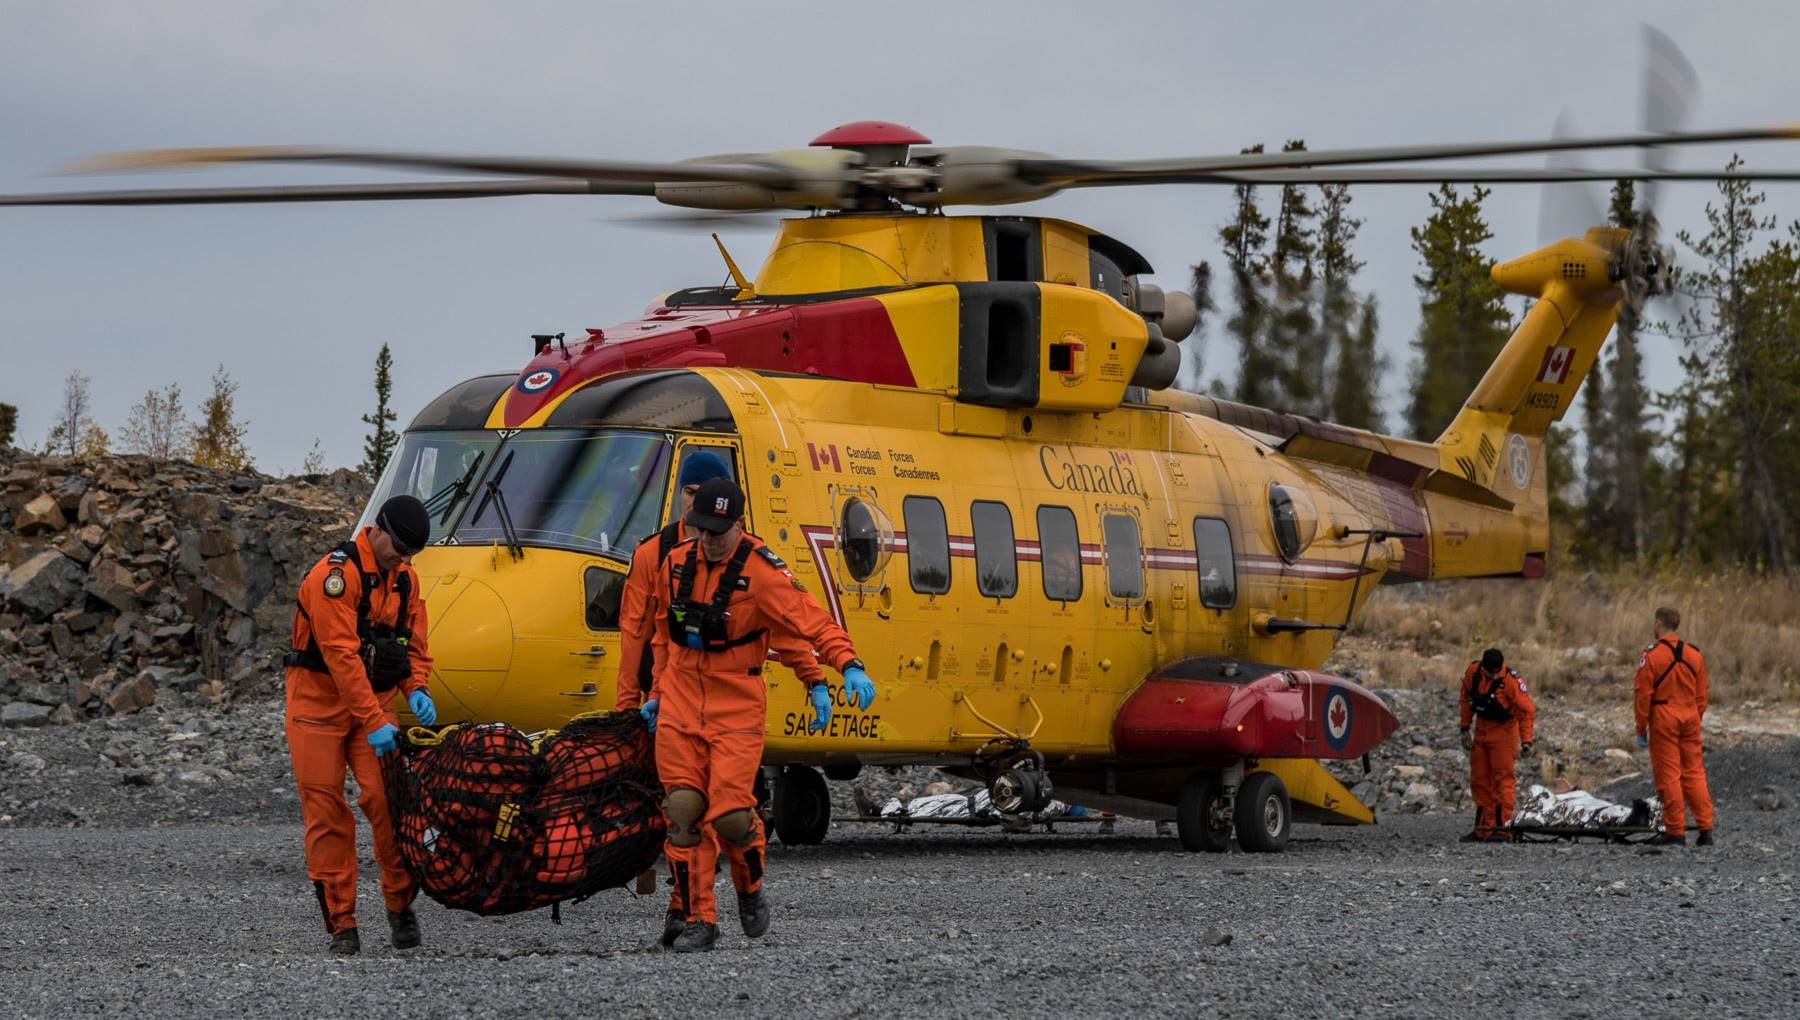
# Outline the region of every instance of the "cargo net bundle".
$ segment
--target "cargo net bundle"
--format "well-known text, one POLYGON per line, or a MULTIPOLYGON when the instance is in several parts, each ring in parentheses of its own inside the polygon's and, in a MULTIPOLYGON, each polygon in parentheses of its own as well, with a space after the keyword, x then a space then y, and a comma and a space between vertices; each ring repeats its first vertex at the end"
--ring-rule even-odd
POLYGON ((404 864, 429 897, 446 906, 486 916, 519 912, 583 899, 601 890, 625 885, 654 864, 661 851, 665 830, 650 735, 637 713, 584 716, 535 740, 504 722, 454 727, 437 734, 414 728, 400 744, 400 753, 383 756, 384 780, 404 864))

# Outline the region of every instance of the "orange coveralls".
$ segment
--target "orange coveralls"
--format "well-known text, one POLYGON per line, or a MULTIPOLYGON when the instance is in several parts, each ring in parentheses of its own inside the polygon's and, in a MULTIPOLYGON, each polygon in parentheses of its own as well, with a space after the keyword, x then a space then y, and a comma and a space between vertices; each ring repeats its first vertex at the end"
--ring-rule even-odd
POLYGON ((1464 675, 1460 693, 1460 726, 1465 729, 1473 727, 1471 755, 1471 790, 1476 803, 1475 833, 1481 836, 1494 835, 1510 822, 1516 801, 1515 762, 1519 745, 1533 740, 1535 707, 1522 677, 1504 664, 1499 677, 1490 681, 1476 661, 1470 663, 1464 675), (1492 693, 1512 718, 1502 721, 1476 717, 1471 701, 1471 693, 1492 693))
MULTIPOLYGON (((621 650, 619 670, 616 679, 614 712, 636 711, 645 699, 643 677, 652 672, 657 653, 653 644, 655 618, 665 610, 664 600, 657 596, 657 575, 661 565, 661 531, 644 538, 636 547, 621 596, 619 618, 621 650)), ((810 646, 784 640, 776 643, 775 656, 809 686, 825 679, 810 646)), ((718 842, 710 832, 702 842, 706 849, 694 872, 708 882, 717 868, 718 842)), ((676 521, 670 551, 693 536, 682 522, 676 521)), ((670 912, 681 909, 681 889, 671 890, 670 912)))
MULTIPOLYGON (((728 600, 727 636, 736 639, 762 630, 758 638, 721 652, 690 648, 671 638, 667 612, 657 612, 654 622, 657 669, 653 694, 660 702, 656 742, 657 767, 666 792, 684 788, 699 792, 707 801, 701 827, 708 830, 723 814, 750 810, 752 834, 744 844, 703 838, 696 846, 681 847, 667 841, 665 847, 688 922, 717 923, 717 908, 712 883, 718 849, 723 847, 737 892, 748 894, 760 890, 767 834, 755 812, 754 780, 762 759, 766 721, 766 694, 761 674, 771 643, 781 646, 784 662, 788 651, 817 648, 820 657, 840 671, 857 657, 849 637, 804 589, 786 567, 757 551, 748 556, 742 571, 743 585, 728 600)), ((695 550, 696 575, 689 597, 696 603, 710 603, 731 557, 714 565, 698 554, 696 541, 678 545, 658 569, 656 589, 665 608, 677 595, 676 571, 695 550)), ((743 539, 759 551, 764 543, 745 532, 743 539)))
MULTIPOLYGON (((366 737, 374 730, 396 720, 391 694, 384 705, 372 688, 360 652, 357 615, 363 580, 354 563, 331 554, 319 559, 301 583, 289 646, 299 651, 315 640, 330 671, 324 673, 293 665, 286 669, 285 729, 305 823, 305 857, 329 934, 355 926, 357 871, 354 819, 344 792, 346 766, 355 774, 359 804, 372 829, 382 892, 388 911, 401 912, 412 903, 418 889, 403 865, 389 813, 378 760, 366 737)), ((390 693, 402 695, 427 688, 432 662, 427 646, 427 616, 417 577, 405 563, 386 574, 371 594, 370 625, 395 625, 399 597, 393 586, 399 574, 409 574, 409 675, 390 693)), ((355 540, 362 566, 373 574, 377 563, 369 540, 373 527, 364 527, 355 540)))
POLYGON ((1645 651, 1635 676, 1634 711, 1637 735, 1647 735, 1654 780, 1662 806, 1664 832, 1674 836, 1684 836, 1687 811, 1691 811, 1698 829, 1709 832, 1714 826, 1714 810, 1706 779, 1701 736, 1701 722, 1708 703, 1708 680, 1704 658, 1696 647, 1682 643, 1676 634, 1665 634, 1645 651))

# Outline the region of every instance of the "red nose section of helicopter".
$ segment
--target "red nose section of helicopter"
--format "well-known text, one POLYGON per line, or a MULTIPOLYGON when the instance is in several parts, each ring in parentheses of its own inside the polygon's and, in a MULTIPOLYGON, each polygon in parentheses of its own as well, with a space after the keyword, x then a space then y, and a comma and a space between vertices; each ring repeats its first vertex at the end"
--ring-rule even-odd
POLYGON ((1114 721, 1114 748, 1121 754, 1200 758, 1357 758, 1382 742, 1398 728, 1398 720, 1382 701, 1354 682, 1324 673, 1278 669, 1203 657, 1175 663, 1151 675, 1127 701, 1114 721))

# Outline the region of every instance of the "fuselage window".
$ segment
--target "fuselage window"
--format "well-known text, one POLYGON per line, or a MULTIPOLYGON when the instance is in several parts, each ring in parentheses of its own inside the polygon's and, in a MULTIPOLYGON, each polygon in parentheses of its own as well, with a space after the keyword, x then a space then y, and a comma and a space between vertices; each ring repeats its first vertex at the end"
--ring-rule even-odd
POLYGON ((975 501, 971 507, 977 569, 978 589, 983 596, 998 598, 1013 597, 1017 592, 1016 546, 1010 510, 1004 503, 989 501, 975 501))
POLYGON ((1306 493, 1278 484, 1269 486, 1269 502, 1272 527, 1277 548, 1282 558, 1290 562, 1294 561, 1312 541, 1318 525, 1318 515, 1306 493))
POLYGON ((1194 522, 1194 537, 1200 588, 1200 599, 1203 606, 1214 609, 1229 609, 1235 605, 1235 567, 1234 552, 1229 526, 1222 519, 1197 517, 1194 522))
POLYGON ((1037 516, 1044 594, 1048 599, 1066 602, 1080 600, 1083 583, 1078 527, 1074 513, 1067 508, 1055 506, 1039 506, 1037 516))
POLYGON ((596 567, 588 567, 584 573, 585 600, 586 606, 585 616, 587 625, 591 630, 617 630, 619 625, 618 619, 625 578, 625 574, 596 567))
POLYGON ((860 497, 851 497, 844 502, 840 522, 841 533, 839 537, 845 566, 852 579, 859 583, 868 582, 883 570, 893 544, 892 522, 876 506, 860 497))
POLYGON ((1138 524, 1134 517, 1124 514, 1105 514, 1102 519, 1105 554, 1110 595, 1120 599, 1138 599, 1144 597, 1144 575, 1138 524))
POLYGON ((938 595, 947 593, 950 588, 950 556, 946 518, 942 505, 933 497, 907 496, 902 503, 903 522, 907 533, 907 548, 910 582, 914 591, 921 594, 938 595))

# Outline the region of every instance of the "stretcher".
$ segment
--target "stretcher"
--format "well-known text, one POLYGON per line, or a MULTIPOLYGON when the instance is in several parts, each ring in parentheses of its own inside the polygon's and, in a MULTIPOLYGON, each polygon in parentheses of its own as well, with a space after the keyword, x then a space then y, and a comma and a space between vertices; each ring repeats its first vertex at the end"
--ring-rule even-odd
POLYGON ((666 829, 648 730, 636 712, 579 716, 562 729, 532 736, 499 722, 434 730, 416 727, 404 734, 397 752, 382 756, 383 776, 403 862, 425 894, 445 906, 487 916, 551 906, 558 916, 562 902, 578 902, 604 889, 624 886, 653 865, 661 851, 666 829))
MULTIPOLYGON (((913 825, 944 825, 970 827, 995 827, 1004 825, 1010 816, 992 815, 969 817, 944 817, 893 815, 858 815, 833 815, 833 822, 889 825, 894 833, 906 832, 913 825)), ((1060 814, 1052 816, 1029 816, 1029 828, 1042 826, 1044 832, 1054 833, 1056 825, 1085 825, 1118 821, 1096 814, 1081 816, 1060 814)), ((1030 831, 1030 828, 1015 831, 1030 831)))

